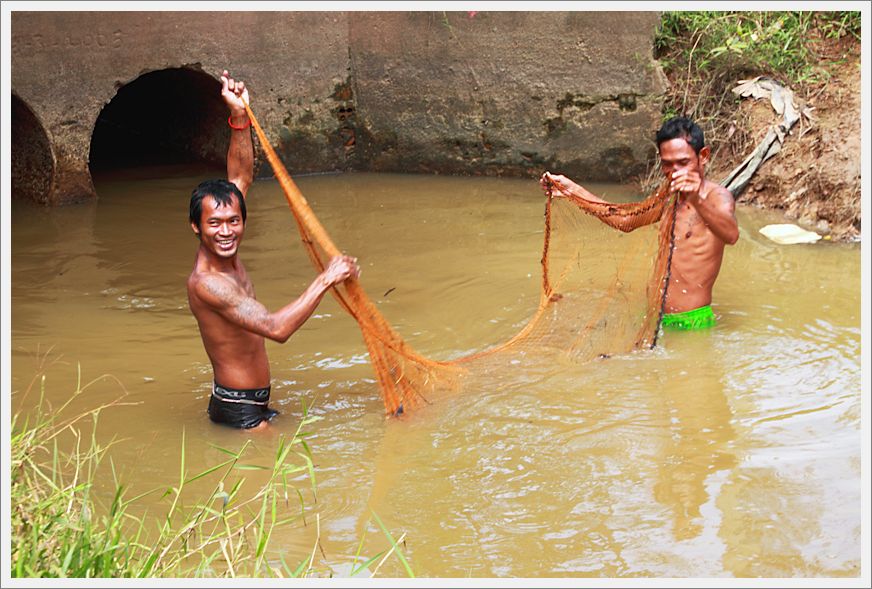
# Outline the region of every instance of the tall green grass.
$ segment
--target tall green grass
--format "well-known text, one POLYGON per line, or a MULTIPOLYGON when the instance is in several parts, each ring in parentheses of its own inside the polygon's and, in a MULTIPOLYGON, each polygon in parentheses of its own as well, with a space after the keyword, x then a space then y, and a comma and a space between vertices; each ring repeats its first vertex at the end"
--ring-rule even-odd
POLYGON ((659 29, 655 38, 655 51, 665 69, 714 74, 725 71, 737 74, 760 74, 783 78, 784 83, 796 83, 822 80, 828 74, 825 64, 821 64, 819 47, 822 40, 849 36, 859 40, 861 12, 757 11, 678 11, 663 13, 659 29))
MULTIPOLYGON (((663 102, 663 121, 678 115, 689 116, 702 126, 715 157, 722 155, 741 160, 754 145, 752 133, 739 111, 740 99, 731 92, 740 80, 761 76, 770 77, 791 88, 799 98, 817 93, 832 77, 834 68, 844 60, 842 53, 859 50, 861 12, 854 11, 667 11, 663 13, 654 39, 655 55, 672 83, 663 102), (833 47, 843 47, 835 53, 833 47)), ((650 172, 656 176, 656 168, 650 172)))
MULTIPOLYGON (((100 415, 113 407, 128 404, 125 395, 93 409, 64 418, 71 406, 94 381, 82 386, 80 377, 75 391, 61 407, 52 408, 46 399, 44 374, 32 384, 38 384, 39 397, 32 410, 16 413, 12 420, 10 479, 11 524, 11 576, 20 577, 144 578, 149 577, 320 577, 335 574, 329 565, 317 559, 320 543, 320 518, 316 515, 317 535, 311 554, 297 562, 287 562, 286 556, 270 545, 276 530, 302 520, 307 512, 302 492, 293 483, 303 477, 315 492, 315 471, 305 428, 320 419, 306 410, 293 436, 280 436, 272 463, 266 466, 242 462, 252 443, 246 441, 239 450, 216 447, 226 458, 200 472, 188 472, 183 435, 177 484, 129 498, 107 453, 111 446, 122 442, 101 443, 96 433, 100 415), (166 506, 166 513, 136 515, 143 497, 161 492, 161 504, 166 506), (254 469, 266 474, 266 482, 253 492, 242 493, 246 478, 240 474, 254 469), (97 496, 94 483, 109 470, 116 489, 109 500, 97 496), (203 480, 213 485, 209 495, 189 501, 193 482, 203 480)), ((411 577, 412 570, 387 528, 374 515, 392 547, 368 559, 361 558, 362 540, 351 570, 351 576, 372 576, 371 564, 395 554, 411 577)))

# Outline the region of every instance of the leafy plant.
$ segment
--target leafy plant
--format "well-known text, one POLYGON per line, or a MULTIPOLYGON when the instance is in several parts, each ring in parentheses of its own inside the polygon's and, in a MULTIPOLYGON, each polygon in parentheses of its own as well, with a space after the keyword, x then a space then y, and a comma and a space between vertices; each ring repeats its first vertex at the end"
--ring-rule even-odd
POLYGON ((662 13, 660 25, 654 39, 655 55, 672 83, 663 105, 663 121, 679 114, 689 116, 702 126, 714 156, 743 157, 753 140, 739 114, 739 99, 730 92, 739 80, 760 76, 768 76, 797 91, 801 88, 810 93, 815 86, 826 84, 831 75, 829 67, 836 62, 822 58, 823 40, 838 38, 860 39, 860 12, 758 11, 670 11, 662 13), (725 155, 720 148, 727 145, 731 151, 725 155))
MULTIPOLYGON (((251 443, 247 440, 238 451, 213 446, 227 458, 197 473, 189 474, 183 434, 178 482, 168 489, 157 489, 129 498, 109 459, 115 490, 108 505, 102 505, 93 492, 109 448, 119 441, 101 444, 96 434, 100 414, 107 409, 126 404, 124 394, 108 404, 66 418, 67 409, 94 382, 111 377, 104 376, 83 386, 80 377, 73 395, 56 411, 46 402, 44 374, 30 385, 39 382, 39 399, 32 411, 13 415, 11 443, 11 573, 13 577, 176 577, 193 576, 238 577, 288 577, 333 576, 329 565, 316 566, 315 558, 320 541, 320 519, 316 513, 317 536, 311 554, 296 565, 289 565, 282 554, 276 558, 270 544, 277 529, 305 518, 306 507, 301 493, 290 481, 302 473, 309 479, 313 495, 316 490, 312 455, 304 429, 321 418, 310 415, 304 405, 301 423, 290 438, 280 437, 271 466, 242 462, 251 443), (161 518, 134 515, 133 508, 143 497, 160 492, 170 504, 161 518), (218 477, 208 497, 185 506, 192 482, 218 477), (246 479, 238 473, 257 470, 268 473, 267 481, 251 495, 241 492, 246 479), (300 509, 288 510, 293 496, 300 509)), ((411 569, 386 527, 379 523, 393 548, 383 558, 395 553, 411 576, 411 569)), ((367 565, 381 553, 353 571, 353 575, 368 572, 367 565)))

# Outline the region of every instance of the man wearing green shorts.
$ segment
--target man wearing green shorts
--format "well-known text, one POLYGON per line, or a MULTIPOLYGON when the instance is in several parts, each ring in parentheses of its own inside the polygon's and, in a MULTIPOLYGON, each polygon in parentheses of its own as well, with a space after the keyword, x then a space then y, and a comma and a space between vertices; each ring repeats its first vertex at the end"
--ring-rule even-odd
POLYGON ((710 328, 716 324, 716 318, 709 304, 686 312, 668 313, 663 316, 661 324, 664 329, 685 330, 697 330, 710 328))
MULTIPOLYGON (((713 286, 721 268, 725 246, 735 244, 739 237, 734 198, 726 188, 704 178, 704 169, 710 158, 710 148, 706 146, 701 128, 685 117, 676 117, 666 122, 657 133, 656 140, 660 157, 662 173, 671 180, 670 189, 678 194, 678 208, 676 214, 674 250, 662 324, 664 328, 689 330, 709 328, 717 322, 711 308, 713 286)), ((545 172, 541 181, 544 188, 595 203, 608 203, 566 177, 545 172)), ((628 232, 645 225, 656 223, 660 219, 652 214, 610 219, 608 223, 616 228, 628 232)))

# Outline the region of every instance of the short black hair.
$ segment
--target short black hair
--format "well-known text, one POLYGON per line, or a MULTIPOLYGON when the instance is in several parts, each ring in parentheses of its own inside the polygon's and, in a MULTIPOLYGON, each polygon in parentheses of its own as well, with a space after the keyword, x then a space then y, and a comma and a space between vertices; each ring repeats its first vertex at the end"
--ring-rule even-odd
POLYGON ((666 121, 659 130, 656 135, 656 143, 658 150, 662 143, 673 139, 682 138, 692 147, 697 155, 705 145, 704 136, 702 129, 688 117, 679 116, 666 121))
POLYGON ((201 182, 192 192, 189 209, 189 218, 190 222, 196 225, 198 229, 200 228, 202 209, 202 202, 203 198, 210 196, 215 199, 220 206, 230 206, 232 203, 232 197, 235 195, 239 203, 244 226, 247 214, 245 200, 239 188, 232 182, 222 179, 215 179, 201 182))

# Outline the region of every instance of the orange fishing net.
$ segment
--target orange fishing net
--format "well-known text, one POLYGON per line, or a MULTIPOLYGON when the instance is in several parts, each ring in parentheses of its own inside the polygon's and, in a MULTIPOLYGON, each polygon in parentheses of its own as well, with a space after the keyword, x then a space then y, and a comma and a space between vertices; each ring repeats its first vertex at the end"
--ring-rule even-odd
MULTIPOLYGON (((656 192, 639 203, 605 204, 549 194, 546 200, 541 292, 537 310, 519 333, 504 343, 467 356, 447 361, 432 360, 417 354, 387 322, 356 279, 348 279, 330 290, 340 304, 359 324, 388 414, 396 415, 427 402, 437 392, 457 389, 462 379, 471 373, 486 373, 506 366, 509 355, 513 365, 528 354, 541 355, 547 347, 578 362, 654 346, 663 312, 674 233, 675 203, 664 182, 656 192), (592 240, 601 241, 605 225, 624 231, 643 215, 647 219, 660 219, 659 223, 620 236, 621 246, 592 256, 587 253, 592 240)), ((315 215, 273 149, 251 109, 246 105, 252 124, 297 222, 302 242, 316 269, 322 272, 331 258, 341 253, 315 215)))

